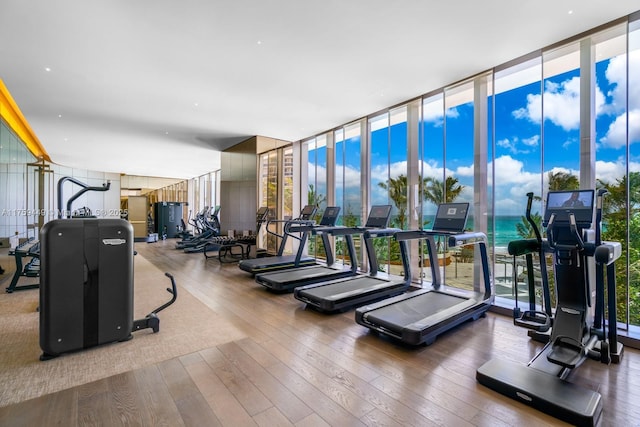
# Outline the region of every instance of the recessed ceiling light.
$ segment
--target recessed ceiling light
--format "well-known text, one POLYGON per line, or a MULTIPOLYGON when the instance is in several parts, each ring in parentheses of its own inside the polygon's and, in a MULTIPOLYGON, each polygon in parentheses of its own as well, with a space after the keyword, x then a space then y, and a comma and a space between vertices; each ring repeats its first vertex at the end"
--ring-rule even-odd
POLYGON ((199 106, 199 103, 195 102, 197 103, 194 103, 194 106, 197 107, 199 106))
POLYGON ((569 10, 568 13, 569 15, 573 14, 573 10, 569 10))
POLYGON ((58 118, 61 118, 63 116, 60 114, 59 113, 58 118))
POLYGON ((261 39, 260 41, 259 39, 257 42, 258 45, 261 45, 262 43, 261 39))
POLYGON ((48 72, 52 71, 51 70, 51 68, 49 67, 45 67, 45 71, 48 72))

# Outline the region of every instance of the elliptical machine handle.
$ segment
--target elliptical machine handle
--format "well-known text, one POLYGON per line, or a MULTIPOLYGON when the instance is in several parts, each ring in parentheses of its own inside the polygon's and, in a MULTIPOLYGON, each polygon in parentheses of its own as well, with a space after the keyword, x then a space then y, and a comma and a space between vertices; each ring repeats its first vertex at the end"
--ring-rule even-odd
POLYGON ((525 215, 527 220, 531 226, 537 239, 538 243, 542 244, 542 237, 537 225, 531 216, 532 203, 533 201, 534 195, 533 191, 526 194, 528 198, 526 211, 525 215))
POLYGON ((601 228, 600 226, 602 219, 603 203, 604 195, 609 192, 606 188, 602 188, 597 191, 596 198, 596 211, 595 226, 596 232, 595 243, 596 247, 602 245, 601 228))
POLYGON ((584 242, 581 237, 578 231, 576 222, 575 217, 573 213, 569 213, 569 226, 570 230, 576 241, 576 245, 578 249, 579 250, 585 249, 584 248, 584 242))

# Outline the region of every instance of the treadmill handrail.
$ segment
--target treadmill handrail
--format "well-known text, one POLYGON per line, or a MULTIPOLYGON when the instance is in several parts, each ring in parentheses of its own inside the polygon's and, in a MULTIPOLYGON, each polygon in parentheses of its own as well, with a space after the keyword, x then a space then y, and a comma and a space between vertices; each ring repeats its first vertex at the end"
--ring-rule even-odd
POLYGON ((487 244, 488 240, 486 234, 482 232, 468 232, 449 236, 448 243, 450 247, 454 247, 460 244, 469 244, 483 242, 487 244))

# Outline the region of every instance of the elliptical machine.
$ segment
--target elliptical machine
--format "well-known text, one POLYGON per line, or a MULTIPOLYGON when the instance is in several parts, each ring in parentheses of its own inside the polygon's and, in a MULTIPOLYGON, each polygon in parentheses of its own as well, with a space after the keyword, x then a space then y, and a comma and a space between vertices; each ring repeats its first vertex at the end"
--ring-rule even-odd
POLYGON ((575 424, 593 426, 598 422, 602 412, 601 394, 566 381, 570 373, 588 358, 607 364, 620 362, 624 347, 617 341, 615 263, 621 254, 621 245, 617 242, 602 242, 601 237, 602 201, 606 190, 599 190, 595 201, 596 213, 594 222, 594 190, 589 190, 549 192, 543 222, 548 238, 543 239, 530 214, 532 194, 528 195, 527 217, 537 238, 511 242, 509 246, 510 255, 527 255, 529 287, 533 287, 531 254, 539 253, 545 310, 540 312, 532 305, 524 314, 515 309, 514 324, 530 329, 532 337, 542 341, 546 335, 547 345, 525 366, 504 360, 490 360, 477 370, 476 377, 480 383, 503 394, 565 421, 575 424), (545 253, 552 253, 556 295, 556 308, 552 315, 549 303, 550 288, 546 267, 545 253), (607 302, 608 319, 605 323, 605 298, 607 302), (606 271, 606 293, 605 288, 605 267, 606 271))

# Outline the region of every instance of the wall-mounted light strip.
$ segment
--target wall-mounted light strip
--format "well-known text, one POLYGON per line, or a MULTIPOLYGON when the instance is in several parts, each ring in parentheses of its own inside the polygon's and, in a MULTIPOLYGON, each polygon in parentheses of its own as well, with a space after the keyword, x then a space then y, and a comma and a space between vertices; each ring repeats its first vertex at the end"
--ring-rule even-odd
POLYGON ((51 159, 26 120, 1 79, 0 80, 0 116, 25 144, 31 153, 38 159, 43 159, 51 163, 51 159))

